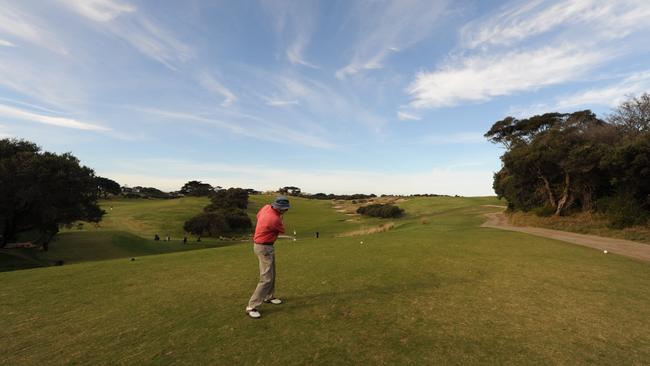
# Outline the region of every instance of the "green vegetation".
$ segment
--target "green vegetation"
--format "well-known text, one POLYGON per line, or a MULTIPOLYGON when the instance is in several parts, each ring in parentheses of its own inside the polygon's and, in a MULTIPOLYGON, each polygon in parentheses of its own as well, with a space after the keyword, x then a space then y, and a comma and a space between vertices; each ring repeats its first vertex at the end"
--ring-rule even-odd
POLYGON ((248 215, 245 210, 248 206, 249 198, 249 192, 241 188, 231 188, 227 189, 221 189, 214 191, 208 194, 212 203, 203 208, 203 212, 193 217, 184 223, 183 227, 185 231, 197 235, 215 236, 249 232, 252 230, 252 223, 248 215))
MULTIPOLYGON (((282 306, 264 305, 260 321, 247 318, 243 309, 257 281, 257 263, 249 243, 169 254, 94 262, 1 273, 0 311, 2 315, 0 364, 17 365, 68 364, 130 364, 221 365, 240 364, 291 365, 393 364, 397 365, 562 364, 643 365, 650 357, 650 265, 574 245, 513 232, 478 227, 495 198, 411 198, 398 204, 407 211, 391 230, 370 235, 335 237, 339 234, 384 221, 360 217, 358 222, 347 222, 348 216, 332 208, 333 202, 292 198, 292 210, 285 216, 288 232, 296 231, 298 241, 278 241, 278 295, 287 301, 282 306), (312 234, 320 230, 319 240, 312 234)), ((207 203, 207 199, 141 202, 140 210, 127 200, 116 201, 105 222, 128 222, 147 238, 184 215, 161 202, 180 205, 191 215, 207 203)), ((272 196, 252 196, 249 215, 271 200, 272 196)), ((107 227, 62 234, 110 234, 107 227)))
POLYGON ((588 110, 569 114, 549 113, 520 120, 509 117, 495 123, 485 135, 491 142, 503 144, 507 150, 501 158, 504 167, 494 176, 494 188, 499 197, 506 197, 510 210, 532 211, 542 216, 559 216, 577 212, 601 212, 608 216, 610 227, 617 228, 646 224, 650 211, 650 93, 624 102, 605 122, 588 110))
POLYGON ((360 214, 373 217, 386 218, 396 218, 401 216, 404 214, 404 210, 398 207, 391 204, 369 204, 371 205, 362 206, 358 208, 356 212, 360 214))
POLYGON ((41 151, 40 147, 28 141, 13 139, 0 139, 0 249, 13 242, 27 240, 40 244, 46 251, 51 240, 58 232, 61 225, 70 224, 78 220, 98 222, 104 213, 97 204, 101 191, 99 187, 103 182, 100 177, 96 177, 93 170, 79 164, 79 160, 70 153, 60 154, 41 151))

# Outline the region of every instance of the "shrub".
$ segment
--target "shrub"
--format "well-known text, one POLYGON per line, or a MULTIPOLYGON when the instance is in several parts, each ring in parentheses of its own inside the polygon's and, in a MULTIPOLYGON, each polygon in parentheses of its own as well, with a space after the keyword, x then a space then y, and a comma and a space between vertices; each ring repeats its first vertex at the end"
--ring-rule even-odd
POLYGON ((628 194, 616 194, 618 195, 602 198, 597 201, 597 209, 606 214, 606 215, 610 221, 609 226, 612 228, 619 229, 636 225, 642 225, 646 223, 648 219, 648 212, 644 210, 640 203, 628 194))
POLYGON ((185 222, 184 226, 184 230, 195 235, 199 235, 216 236, 230 231, 230 228, 226 219, 222 213, 212 212, 204 213, 197 215, 185 222))
POLYGON ((404 210, 396 206, 389 204, 373 204, 365 206, 357 208, 357 213, 368 216, 384 218, 394 218, 399 217, 404 214, 404 210))

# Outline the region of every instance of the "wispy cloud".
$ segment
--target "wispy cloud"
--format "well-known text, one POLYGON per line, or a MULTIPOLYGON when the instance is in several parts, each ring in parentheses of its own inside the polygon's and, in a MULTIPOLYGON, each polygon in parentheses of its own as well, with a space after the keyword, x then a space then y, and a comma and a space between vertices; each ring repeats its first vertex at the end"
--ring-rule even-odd
POLYGON ((100 22, 108 22, 125 13, 132 13, 136 11, 136 7, 130 4, 112 0, 60 0, 73 8, 81 14, 93 20, 100 22))
POLYGON ((69 8, 81 15, 97 23, 100 28, 129 43, 142 54, 160 63, 173 70, 178 70, 180 65, 194 56, 194 51, 189 45, 179 40, 171 33, 152 19, 137 11, 135 6, 126 2, 113 0, 62 0, 69 8))
POLYGON ((433 108, 457 105, 464 102, 479 102, 520 92, 532 91, 552 85, 558 85, 584 78, 599 67, 632 54, 649 51, 649 47, 642 31, 650 28, 649 22, 641 21, 650 15, 650 2, 637 0, 624 0, 613 2, 602 0, 535 0, 509 3, 496 12, 472 22, 462 28, 459 49, 435 70, 418 73, 406 91, 412 96, 411 106, 417 108, 433 108), (625 47, 620 43, 626 39, 625 47))
POLYGON ((243 114, 232 113, 228 121, 236 120, 236 122, 228 122, 216 117, 184 112, 148 108, 132 107, 131 109, 165 118, 171 120, 181 120, 195 122, 210 125, 224 129, 234 134, 248 137, 260 140, 269 141, 281 144, 296 144, 313 148, 326 149, 331 149, 337 147, 322 137, 312 135, 275 123, 271 122, 259 117, 243 114))
POLYGON ((14 42, 6 40, 0 40, 2 46, 13 46, 17 40, 27 42, 49 50, 59 54, 67 54, 67 51, 60 40, 54 37, 46 28, 39 19, 21 10, 17 4, 3 3, 0 7, 0 34, 10 37, 14 42))
POLYGON ((420 72, 406 90, 413 98, 411 106, 417 108, 430 108, 452 106, 467 101, 485 101, 497 96, 507 95, 517 92, 536 89, 577 79, 608 59, 608 55, 595 51, 584 50, 567 45, 558 47, 546 47, 529 51, 516 51, 501 55, 468 57, 452 62, 435 72, 420 72))
POLYGON ((535 0, 506 5, 497 14, 468 23, 461 31, 462 46, 468 48, 483 47, 493 45, 510 45, 525 39, 542 34, 560 30, 571 31, 589 29, 588 37, 607 38, 621 38, 637 30, 650 27, 646 20, 650 14, 650 3, 643 0, 620 0, 615 2, 604 0, 535 0))
POLYGON ((233 93, 220 82, 212 75, 206 72, 203 72, 198 76, 200 85, 205 89, 213 93, 219 94, 225 98, 220 105, 223 107, 229 107, 234 104, 238 100, 237 96, 233 93))
POLYGON ((597 106, 616 107, 622 102, 630 96, 635 96, 650 91, 650 70, 646 70, 631 75, 613 83, 595 88, 591 88, 570 94, 562 95, 550 102, 538 103, 526 106, 515 106, 510 108, 507 113, 516 117, 528 117, 534 115, 553 111, 568 112, 580 108, 593 108, 597 106))
POLYGON ((1 39, 0 40, 0 46, 9 47, 15 47, 15 44, 12 43, 8 41, 1 39))
POLYGON ((407 112, 402 111, 398 111, 397 114, 398 119, 403 121, 410 120, 421 120, 421 117, 407 112))
POLYGON ((300 104, 298 100, 285 100, 273 99, 269 98, 266 102, 266 105, 270 106, 279 107, 283 107, 295 105, 299 105, 300 104))
POLYGON ((448 6, 448 0, 398 0, 394 1, 361 1, 354 13, 354 19, 359 21, 358 38, 352 47, 352 56, 350 61, 336 72, 336 77, 340 79, 363 71, 383 68, 383 61, 389 54, 407 49, 427 37, 439 23, 438 21, 448 6))
POLYGON ((280 0, 262 0, 261 3, 271 19, 272 25, 276 33, 281 40, 284 47, 286 48, 285 55, 288 61, 295 65, 300 65, 312 68, 320 68, 307 60, 304 54, 310 42, 312 33, 316 22, 316 11, 318 6, 317 2, 309 0, 300 1, 280 0))
POLYGON ((52 116, 41 114, 26 110, 6 105, 0 104, 0 115, 10 119, 17 119, 24 120, 67 128, 94 131, 110 131, 110 129, 106 127, 81 121, 72 118, 52 116))

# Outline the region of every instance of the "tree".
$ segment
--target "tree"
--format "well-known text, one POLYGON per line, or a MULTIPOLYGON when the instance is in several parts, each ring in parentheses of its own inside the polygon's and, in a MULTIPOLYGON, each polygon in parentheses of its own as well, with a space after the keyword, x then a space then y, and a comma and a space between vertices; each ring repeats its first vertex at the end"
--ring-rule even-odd
POLYGON ((252 228, 252 223, 245 210, 248 205, 249 190, 240 188, 219 189, 211 194, 211 203, 204 208, 204 212, 192 218, 185 223, 184 229, 189 232, 196 235, 220 235, 231 232, 248 230, 252 228))
POLYGON ((650 131, 650 93, 645 93, 638 97, 633 97, 624 102, 607 118, 609 122, 623 127, 625 131, 628 135, 637 136, 642 133, 650 131))
POLYGON ((41 151, 37 145, 23 140, 3 139, 0 142, 0 224, 1 234, 0 247, 4 247, 9 241, 16 239, 19 234, 30 232, 37 234, 36 241, 42 244, 45 250, 53 236, 57 233, 61 225, 71 224, 75 221, 81 220, 99 223, 104 213, 97 204, 100 193, 93 170, 79 164, 79 160, 69 153, 59 155, 41 151))
POLYGON ((211 204, 204 209, 207 211, 214 211, 220 209, 236 208, 245 210, 248 206, 248 201, 249 193, 246 189, 238 188, 229 188, 216 191, 210 196, 211 204))
POLYGON ((186 183, 180 190, 182 194, 190 196, 208 196, 214 192, 215 188, 209 184, 194 180, 186 183))
POLYGON ((221 213, 213 212, 205 212, 193 217, 184 223, 184 230, 195 235, 203 235, 214 236, 223 234, 228 232, 231 230, 225 217, 221 213))
POLYGON ((107 198, 109 194, 113 195, 117 195, 121 193, 121 186, 116 182, 110 179, 102 177, 96 177, 97 185, 101 195, 105 198, 107 198))
POLYGON ((278 190, 279 193, 292 195, 297 196, 301 194, 301 189, 297 187, 293 186, 285 186, 287 187, 283 187, 278 190))

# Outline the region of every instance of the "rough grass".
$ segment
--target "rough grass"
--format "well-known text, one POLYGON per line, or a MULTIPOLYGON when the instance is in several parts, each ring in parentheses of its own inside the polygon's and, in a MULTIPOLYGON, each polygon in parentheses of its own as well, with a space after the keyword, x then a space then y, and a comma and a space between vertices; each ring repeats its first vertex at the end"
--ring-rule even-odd
POLYGON ((621 229, 615 229, 608 227, 609 221, 603 215, 588 213, 580 213, 567 216, 556 217, 558 216, 541 217, 531 213, 516 212, 508 215, 509 222, 516 226, 527 226, 540 227, 558 230, 616 238, 638 241, 643 243, 650 244, 650 224, 643 226, 637 226, 621 229))
MULTIPOLYGON (((393 230, 363 236, 364 245, 359 245, 359 237, 334 237, 359 225, 344 222, 346 216, 333 210, 330 202, 292 200, 294 207, 285 218, 290 231, 296 230, 298 240, 277 243, 278 271, 277 294, 286 300, 285 305, 263 305, 261 320, 247 319, 243 309, 257 281, 257 262, 249 243, 217 248, 126 259, 82 263, 66 266, 0 273, 0 364, 13 365, 75 364, 80 365, 114 364, 199 365, 432 365, 549 365, 646 365, 650 355, 650 265, 587 248, 513 232, 479 227, 483 213, 494 210, 480 205, 497 203, 493 198, 417 198, 401 203, 409 215, 394 221, 400 225, 393 230), (319 240, 310 234, 320 230, 319 240)), ((268 201, 266 197, 257 197, 256 206, 268 201)), ((363 226, 377 221, 363 220, 363 226)))

